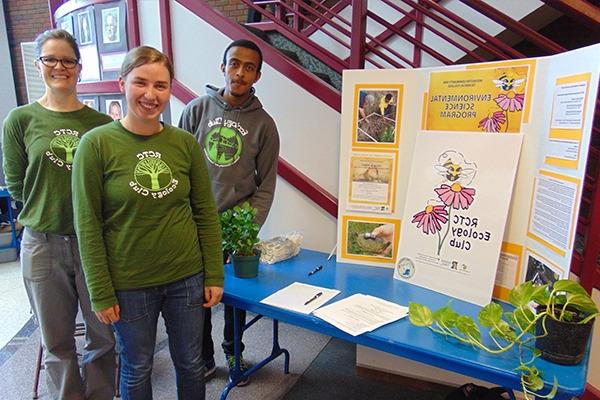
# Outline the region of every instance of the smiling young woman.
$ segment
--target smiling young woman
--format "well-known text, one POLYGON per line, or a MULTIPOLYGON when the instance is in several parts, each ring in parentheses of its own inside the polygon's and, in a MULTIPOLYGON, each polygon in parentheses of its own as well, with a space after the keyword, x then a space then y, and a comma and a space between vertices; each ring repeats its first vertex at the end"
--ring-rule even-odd
POLYGON ((223 276, 220 225, 207 171, 200 147, 193 136, 182 130, 163 123, 158 119, 169 101, 173 72, 169 59, 155 48, 143 46, 131 50, 125 58, 118 83, 127 100, 127 114, 123 119, 94 130, 82 140, 74 162, 73 192, 76 228, 93 309, 101 321, 114 326, 120 348, 121 372, 121 395, 124 400, 152 398, 151 373, 158 317, 161 313, 168 327, 169 345, 176 371, 178 399, 204 399, 203 359, 201 353, 204 310, 217 304, 222 296, 223 276))
POLYGON ((38 101, 12 110, 4 121, 3 136, 4 170, 9 191, 16 200, 24 202, 19 221, 25 226, 21 246, 21 260, 24 282, 29 299, 38 321, 45 352, 45 364, 51 398, 82 398, 113 399, 115 369, 114 336, 112 330, 98 321, 92 311, 79 256, 72 215, 71 178, 72 162, 81 137, 93 128, 112 121, 109 117, 82 104, 77 98, 76 87, 81 69, 79 49, 74 38, 65 30, 49 30, 39 35, 35 42, 36 66, 45 83, 45 93, 38 101), (78 305, 81 309, 85 320, 87 345, 83 357, 83 375, 80 370, 73 337, 78 305))

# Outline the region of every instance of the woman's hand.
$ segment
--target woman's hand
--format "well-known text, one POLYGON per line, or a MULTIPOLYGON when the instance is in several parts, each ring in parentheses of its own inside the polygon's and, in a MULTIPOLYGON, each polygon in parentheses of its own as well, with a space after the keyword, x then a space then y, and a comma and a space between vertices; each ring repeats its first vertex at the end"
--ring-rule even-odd
POLYGON ((212 307, 216 305, 221 301, 223 293, 223 287, 212 286, 204 287, 204 297, 206 301, 203 305, 203 307, 208 308, 212 307))
POLYGON ((95 312, 96 316, 100 322, 106 324, 110 324, 119 321, 120 317, 120 308, 118 304, 115 304, 107 309, 95 312))

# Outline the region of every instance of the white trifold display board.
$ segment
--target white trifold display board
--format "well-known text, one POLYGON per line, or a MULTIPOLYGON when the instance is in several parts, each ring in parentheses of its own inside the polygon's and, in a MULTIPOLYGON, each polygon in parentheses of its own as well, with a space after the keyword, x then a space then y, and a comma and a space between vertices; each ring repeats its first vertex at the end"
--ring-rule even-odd
POLYGON ((337 257, 338 261, 374 266, 395 268, 395 277, 477 304, 484 304, 493 297, 506 301, 510 289, 525 279, 544 284, 568 276, 582 191, 596 100, 600 65, 600 44, 553 56, 477 64, 407 70, 348 70, 343 74, 337 257))

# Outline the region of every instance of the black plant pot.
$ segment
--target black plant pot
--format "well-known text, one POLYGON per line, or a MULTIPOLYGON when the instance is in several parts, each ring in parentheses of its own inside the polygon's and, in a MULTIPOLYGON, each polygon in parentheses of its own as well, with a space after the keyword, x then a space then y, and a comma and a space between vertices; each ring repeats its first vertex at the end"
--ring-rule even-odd
POLYGON ((242 256, 234 254, 231 256, 234 270, 234 275, 239 278, 253 278, 258 275, 258 271, 259 261, 261 253, 259 250, 255 250, 255 255, 251 256, 242 256))
POLYGON ((569 365, 575 365, 582 361, 592 329, 594 320, 592 320, 585 324, 581 324, 573 322, 558 321, 548 316, 540 318, 536 325, 536 336, 543 335, 542 319, 545 320, 547 335, 536 338, 536 342, 535 346, 541 351, 541 357, 549 361, 560 364, 569 365))

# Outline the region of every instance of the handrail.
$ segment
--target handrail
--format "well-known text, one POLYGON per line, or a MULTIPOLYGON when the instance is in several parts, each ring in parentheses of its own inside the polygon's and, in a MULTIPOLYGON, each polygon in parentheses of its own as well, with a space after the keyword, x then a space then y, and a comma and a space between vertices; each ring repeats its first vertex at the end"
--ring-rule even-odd
MULTIPOLYGON (((439 0, 379 0, 397 14, 381 16, 366 8, 367 0, 339 0, 334 7, 326 7, 324 0, 309 2, 302 0, 241 0, 246 5, 262 15, 265 19, 277 25, 279 32, 284 31, 296 36, 295 42, 310 43, 311 48, 318 48, 320 53, 327 54, 327 59, 322 61, 339 73, 344 68, 360 68, 366 60, 378 68, 394 67, 398 68, 421 66, 421 54, 425 53, 442 64, 450 65, 455 62, 445 54, 425 44, 422 39, 425 32, 430 33, 475 61, 483 62, 500 59, 525 58, 523 54, 441 5, 439 0), (310 36, 318 31, 341 49, 350 51, 348 55, 339 56, 310 36), (390 39, 395 37, 400 38, 414 48, 412 58, 390 45, 390 39), (350 21, 342 12, 350 7, 355 11, 360 9, 365 2, 364 21, 360 19, 350 21), (374 35, 366 32, 366 24, 371 21, 382 26, 386 29, 381 33, 374 35), (410 34, 403 29, 409 23, 414 24, 414 34, 410 34), (464 41, 456 39, 455 35, 460 36, 464 41), (362 43, 358 41, 357 37, 362 38, 362 43)), ((489 20, 497 23, 534 44, 549 54, 564 51, 562 47, 519 22, 479 0, 459 0, 465 5, 489 20)))
POLYGON ((489 18, 502 25, 528 38, 530 41, 546 51, 552 54, 558 53, 566 51, 566 49, 545 37, 536 31, 517 21, 505 14, 495 9, 481 0, 460 0, 460 1, 489 18))

